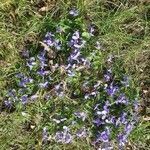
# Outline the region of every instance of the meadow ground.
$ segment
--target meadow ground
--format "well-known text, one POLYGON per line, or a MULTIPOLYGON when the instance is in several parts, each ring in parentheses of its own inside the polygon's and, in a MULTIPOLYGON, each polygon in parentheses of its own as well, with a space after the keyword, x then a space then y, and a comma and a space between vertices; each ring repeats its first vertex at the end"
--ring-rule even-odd
POLYGON ((98 33, 97 38, 102 44, 103 49, 108 54, 113 52, 119 58, 121 58, 124 69, 125 67, 125 72, 131 76, 135 83, 135 88, 139 90, 139 100, 141 105, 139 110, 140 120, 138 124, 131 134, 126 149, 146 150, 150 149, 150 100, 150 77, 149 79, 150 71, 150 4, 149 0, 74 0, 76 1, 68 0, 1 0, 0 3, 0 95, 0 150, 12 150, 51 149, 82 150, 93 149, 88 141, 78 141, 70 146, 71 145, 61 145, 52 142, 48 146, 46 145, 42 146, 41 139, 41 129, 43 125, 42 121, 43 113, 46 114, 45 106, 44 103, 38 101, 28 106, 25 111, 28 115, 25 117, 21 114, 25 110, 17 109, 10 111, 3 110, 3 101, 4 94, 8 87, 14 82, 15 74, 19 72, 20 68, 24 64, 24 60, 20 56, 20 52, 24 49, 37 49, 41 40, 46 32, 56 20, 57 22, 65 17, 69 10, 74 6, 79 10, 80 10, 82 18, 86 23, 91 22, 97 27, 98 33))

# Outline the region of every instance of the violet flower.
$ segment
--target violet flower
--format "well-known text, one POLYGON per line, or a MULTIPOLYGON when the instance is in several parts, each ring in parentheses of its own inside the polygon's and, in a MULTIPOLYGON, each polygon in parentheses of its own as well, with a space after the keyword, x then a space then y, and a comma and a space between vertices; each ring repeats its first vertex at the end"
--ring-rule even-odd
POLYGON ((58 50, 62 49, 61 48, 61 44, 60 39, 59 41, 58 39, 54 41, 54 47, 58 50))
POLYGON ((42 88, 47 88, 49 84, 47 80, 46 82, 43 83, 39 83, 39 87, 42 88))
POLYGON ((47 61, 46 57, 45 59, 46 51, 44 50, 38 54, 37 57, 41 62, 43 62, 47 61))
POLYGON ((127 105, 128 103, 128 99, 126 98, 124 94, 120 94, 120 95, 115 103, 118 104, 123 104, 127 105))
POLYGON ((98 118, 97 118, 92 121, 98 128, 100 125, 106 124, 105 123, 102 119, 98 118))
POLYGON ((131 131, 132 131, 134 126, 132 125, 134 125, 132 121, 131 123, 127 123, 125 126, 124 133, 125 131, 126 135, 129 135, 131 131))
POLYGON ((46 143, 48 139, 48 135, 47 128, 45 126, 43 129, 42 138, 42 142, 46 143))
POLYGON ((44 76, 49 74, 49 71, 46 71, 42 69, 41 69, 37 72, 40 76, 44 76))
POLYGON ((106 128, 104 131, 99 134, 97 139, 96 142, 96 143, 100 141, 106 143, 104 142, 109 142, 109 140, 110 136, 109 138, 110 134, 109 128, 106 128))
POLYGON ((127 139, 126 135, 122 134, 119 134, 118 136, 118 140, 120 148, 124 147, 127 141, 127 139))
POLYGON ((114 116, 109 116, 105 121, 106 123, 116 125, 116 117, 114 116))
POLYGON ((77 32, 74 32, 71 39, 68 44, 69 44, 70 47, 74 49, 75 47, 75 49, 79 49, 83 48, 86 42, 86 41, 81 38, 80 39, 80 35, 79 31, 75 31, 77 32))
POLYGON ((64 130, 65 131, 60 131, 56 132, 55 136, 55 140, 58 142, 60 142, 66 144, 71 143, 73 138, 71 134, 69 132, 68 128, 64 127, 63 126, 64 130))
POLYGON ((28 100, 28 95, 23 95, 21 98, 21 100, 22 104, 26 104, 28 100))
POLYGON ((76 136, 80 138, 83 138, 87 136, 87 132, 84 126, 83 128, 82 128, 76 132, 76 136))
POLYGON ((123 124, 125 125, 127 122, 127 113, 123 112, 118 119, 117 121, 116 119, 116 126, 123 124))
POLYGON ((103 105, 103 110, 101 111, 98 110, 96 113, 99 117, 101 117, 102 120, 106 119, 106 118, 109 113, 109 108, 108 108, 110 105, 108 101, 107 100, 104 106, 103 105))
POLYGON ((38 99, 39 96, 36 94, 33 95, 29 98, 32 100, 34 100, 38 99))
POLYGON ((14 89, 12 89, 8 91, 7 96, 10 97, 14 98, 16 95, 16 90, 14 89))
POLYGON ((103 131, 100 136, 101 136, 101 141, 106 142, 110 141, 109 140, 109 133, 108 135, 107 131, 103 131))
POLYGON ((33 83, 33 79, 32 79, 28 77, 23 77, 19 83, 19 86, 22 87, 26 87, 28 85, 26 84, 33 83))
POLYGON ((104 79, 107 83, 108 82, 111 80, 112 76, 112 75, 108 70, 106 74, 104 74, 104 79))
POLYGON ((117 93, 119 89, 118 86, 113 86, 113 84, 111 84, 106 90, 109 96, 110 95, 112 97, 117 93))
POLYGON ((58 142, 63 142, 64 141, 63 137, 64 139, 64 133, 59 131, 57 132, 56 132, 55 136, 55 140, 58 142))
POLYGON ((36 61, 34 57, 32 57, 30 58, 29 59, 27 63, 27 65, 31 71, 36 64, 36 61))
POLYGON ((74 113, 77 118, 82 119, 82 121, 85 121, 86 117, 87 119, 87 114, 84 112, 76 112, 74 113))
POLYGON ((12 107, 13 103, 11 101, 7 100, 4 101, 5 106, 9 109, 12 107))
POLYGON ((80 34, 79 31, 75 31, 73 34, 72 39, 74 40, 78 40, 80 38, 80 34))
POLYGON ((61 83, 57 84, 59 85, 55 85, 55 92, 57 96, 62 97, 64 94, 63 84, 61 83))
POLYGON ((54 38, 54 34, 50 33, 52 32, 47 32, 47 34, 45 36, 44 43, 51 47, 54 46, 54 40, 55 42, 54 38))

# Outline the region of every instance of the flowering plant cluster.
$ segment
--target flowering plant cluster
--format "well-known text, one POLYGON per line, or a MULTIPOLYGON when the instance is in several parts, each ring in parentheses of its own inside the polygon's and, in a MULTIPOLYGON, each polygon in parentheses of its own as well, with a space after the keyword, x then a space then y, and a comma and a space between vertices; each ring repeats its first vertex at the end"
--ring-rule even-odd
POLYGON ((43 111, 43 115, 49 116, 48 118, 44 117, 42 124, 43 128, 42 139, 43 144, 45 144, 49 141, 53 141, 65 144, 69 144, 78 139, 91 139, 91 143, 95 148, 104 149, 113 149, 113 145, 112 142, 117 141, 119 147, 123 148, 127 141, 128 137, 136 124, 138 120, 138 91, 132 87, 132 80, 121 67, 117 65, 118 60, 113 53, 109 53, 101 46, 101 42, 96 40, 96 33, 97 28, 94 24, 86 25, 76 9, 72 9, 64 20, 61 20, 56 26, 52 27, 52 31, 48 31, 44 37, 43 41, 40 42, 41 48, 33 54, 32 51, 23 50, 21 54, 25 61, 24 70, 16 74, 14 87, 8 91, 4 100, 4 107, 10 110, 16 107, 20 109, 24 109, 29 105, 38 101, 44 101, 43 107, 48 111, 43 111))

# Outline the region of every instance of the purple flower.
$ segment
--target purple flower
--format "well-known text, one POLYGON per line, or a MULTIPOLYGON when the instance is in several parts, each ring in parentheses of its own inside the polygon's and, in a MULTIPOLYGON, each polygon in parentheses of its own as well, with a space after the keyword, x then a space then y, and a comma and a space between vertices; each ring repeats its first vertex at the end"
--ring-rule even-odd
POLYGON ((125 128, 124 133, 125 131, 126 135, 129 135, 130 133, 133 129, 133 125, 134 125, 132 121, 131 123, 127 123, 125 126, 125 128))
POLYGON ((75 31, 73 34, 72 39, 74 40, 78 40, 80 38, 80 34, 79 31, 75 31))
POLYGON ((16 77, 20 79, 25 77, 24 76, 22 73, 18 73, 17 75, 16 73, 16 77))
POLYGON ((113 84, 111 84, 106 90, 109 96, 110 95, 112 98, 118 91, 118 87, 117 86, 113 86, 113 84))
POLYGON ((105 130, 101 133, 98 135, 97 142, 101 141, 104 142, 108 142, 109 141, 109 137, 110 133, 109 128, 105 128, 107 129, 105 130))
POLYGON ((49 81, 47 81, 43 83, 39 83, 39 87, 42 88, 47 88, 49 83, 47 82, 49 81))
POLYGON ((101 134, 101 140, 104 142, 108 142, 109 138, 109 136, 107 132, 105 131, 104 130, 101 134))
POLYGON ((48 59, 45 58, 46 52, 44 49, 43 51, 38 54, 37 57, 40 61, 44 62, 48 59))
POLYGON ((49 83, 47 81, 43 83, 39 83, 40 88, 47 88, 49 83))
POLYGON ((10 90, 9 90, 7 95, 9 96, 7 97, 11 97, 14 98, 16 95, 16 90, 14 89, 10 90))
POLYGON ((124 147, 127 141, 127 139, 126 135, 120 134, 119 133, 118 138, 119 146, 122 147, 124 147))
POLYGON ((57 132, 56 132, 55 136, 55 140, 58 142, 63 142, 64 134, 65 133, 59 131, 57 132))
POLYGON ((61 44, 60 39, 59 41, 58 39, 54 41, 54 47, 58 50, 62 49, 61 48, 61 44))
POLYGON ((82 121, 86 121, 85 120, 87 116, 88 115, 84 112, 75 112, 74 115, 75 113, 76 117, 82 119, 82 121))
POLYGON ((79 61, 80 51, 77 49, 75 49, 68 58, 69 65, 70 63, 71 65, 75 63, 79 63, 79 61))
POLYGON ((79 13, 77 9, 76 8, 72 8, 69 12, 69 14, 75 17, 79 15, 77 14, 79 13))
POLYGON ((13 104, 11 101, 7 100, 5 100, 4 103, 7 108, 11 108, 13 104))
POLYGON ((102 120, 104 120, 107 116, 109 112, 109 109, 106 109, 102 111, 97 111, 96 114, 101 117, 102 120))
POLYGON ((84 126, 83 128, 82 128, 76 132, 76 136, 80 138, 83 138, 87 136, 87 132, 84 126))
POLYGON ((29 98, 32 100, 36 100, 39 96, 36 94, 34 95, 33 95, 29 98))
POLYGON ((79 60, 78 60, 80 55, 80 51, 77 49, 75 50, 73 50, 75 51, 71 53, 70 58, 70 59, 75 60, 79 62, 79 60))
POLYGON ((112 76, 112 75, 108 70, 106 74, 104 74, 104 78, 106 82, 109 82, 111 80, 112 76))
POLYGON ((45 56, 46 55, 46 51, 44 49, 42 52, 37 55, 39 56, 37 56, 40 62, 40 66, 42 70, 46 65, 47 67, 47 60, 45 56))
POLYGON ((123 104, 127 105, 128 104, 128 100, 125 96, 124 94, 120 94, 120 95, 117 100, 116 103, 117 104, 123 104))
POLYGON ((68 133, 64 134, 63 144, 64 143, 66 143, 67 144, 72 142, 72 138, 73 138, 71 134, 69 133, 68 133))
POLYGON ((96 113, 99 117, 101 117, 102 120, 106 119, 107 115, 108 117, 109 112, 109 108, 108 108, 110 105, 108 101, 107 100, 104 106, 103 105, 103 110, 101 111, 98 110, 96 113))
POLYGON ((64 94, 63 88, 63 84, 61 83, 57 84, 59 85, 55 85, 55 92, 57 96, 62 97, 64 94))
POLYGON ((55 42, 54 36, 55 35, 50 32, 46 32, 48 33, 45 35, 44 43, 45 43, 49 46, 51 47, 54 46, 54 40, 55 42))
POLYGON ((80 39, 80 35, 79 31, 75 31, 77 32, 73 33, 72 38, 69 42, 70 43, 68 43, 71 48, 75 49, 79 49, 83 48, 86 42, 86 41, 81 38, 80 39))
POLYGON ((99 118, 97 118, 93 120, 93 123, 98 127, 101 125, 105 124, 104 121, 103 121, 99 118))
POLYGON ((127 113, 123 112, 116 122, 116 126, 123 124, 126 124, 127 122, 127 113))
POLYGON ((109 116, 111 117, 107 117, 109 118, 105 120, 105 122, 111 124, 116 125, 116 117, 114 116, 109 116))
POLYGON ((29 59, 27 63, 27 65, 31 71, 36 64, 36 61, 34 57, 32 57, 30 58, 29 59))
POLYGON ((49 71, 46 71, 42 69, 41 69, 37 72, 40 76, 44 76, 49 74, 49 71))
POLYGON ((26 87, 28 85, 26 84, 33 83, 33 79, 27 77, 23 77, 19 83, 19 86, 22 87, 26 87))
POLYGON ((80 40, 74 42, 74 47, 78 49, 80 49, 84 47, 86 42, 86 41, 80 39, 80 40))
POLYGON ((45 128, 44 126, 42 136, 42 140, 44 143, 47 142, 48 138, 48 134, 46 126, 45 128))
POLYGON ((21 100, 22 104, 26 104, 28 100, 28 95, 23 95, 21 98, 21 100))
POLYGON ((57 142, 65 143, 66 144, 71 143, 73 138, 71 134, 69 132, 68 128, 64 127, 63 126, 64 130, 65 131, 60 131, 56 132, 55 139, 57 142))

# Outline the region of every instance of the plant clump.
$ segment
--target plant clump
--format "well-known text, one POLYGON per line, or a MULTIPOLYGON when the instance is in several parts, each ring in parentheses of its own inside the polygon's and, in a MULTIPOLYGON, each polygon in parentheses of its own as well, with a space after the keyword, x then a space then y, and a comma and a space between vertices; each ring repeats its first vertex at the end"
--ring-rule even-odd
POLYGON ((117 58, 115 53, 108 53, 106 49, 104 51, 101 41, 97 40, 97 35, 95 35, 96 26, 92 22, 90 26, 86 24, 80 15, 79 11, 74 8, 68 12, 69 13, 67 17, 58 22, 48 30, 40 44, 40 51, 38 48, 34 54, 31 50, 23 50, 21 54, 25 61, 20 72, 16 73, 15 80, 13 84, 6 94, 3 101, 5 109, 9 110, 13 107, 20 109, 25 110, 28 105, 33 105, 41 101, 43 109, 43 115, 41 127, 42 133, 42 142, 44 145, 51 141, 64 144, 70 144, 78 139, 90 139, 92 146, 96 148, 113 149, 113 142, 117 142, 118 147, 123 148, 127 142, 130 134, 138 122, 138 90, 134 88, 132 79, 125 71, 122 67, 120 58, 117 58))

